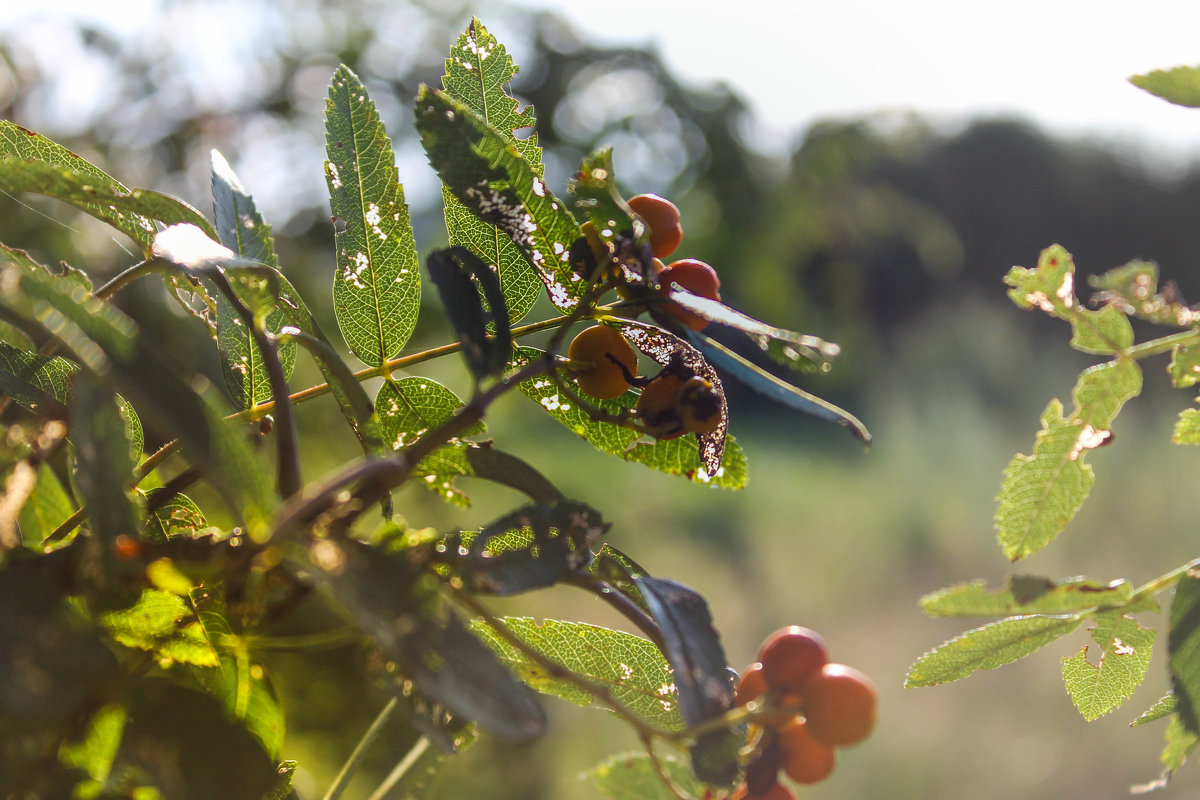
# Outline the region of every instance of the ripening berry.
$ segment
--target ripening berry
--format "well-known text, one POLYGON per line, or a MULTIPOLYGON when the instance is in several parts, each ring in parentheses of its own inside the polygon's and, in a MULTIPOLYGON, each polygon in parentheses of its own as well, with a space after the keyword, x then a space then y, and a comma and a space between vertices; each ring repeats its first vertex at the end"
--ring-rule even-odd
POLYGON ((580 388, 588 394, 601 399, 612 399, 621 395, 630 388, 629 377, 636 374, 637 356, 629 342, 614 328, 603 325, 596 325, 581 332, 571 342, 568 349, 568 359, 581 364, 574 377, 580 388))
POLYGON ((658 258, 665 258, 679 246, 683 236, 679 210, 672 202, 653 194, 642 194, 629 198, 628 206, 649 226, 649 243, 654 256, 658 258))
POLYGON ((807 727, 812 736, 819 741, 831 746, 847 746, 862 741, 870 734, 876 720, 876 692, 869 678, 858 670, 842 664, 828 663, 806 683, 804 692, 807 727))
POLYGON ((735 690, 735 701, 737 706, 743 706, 766 695, 768 688, 765 676, 763 672, 761 663, 756 662, 745 669, 742 673, 735 690))
POLYGON ((712 433, 720 426, 722 419, 722 404, 720 395, 710 382, 698 376, 694 376, 683 383, 677 401, 677 407, 680 419, 684 427, 688 432, 701 435, 712 433))
MULTIPOLYGON (((671 284, 674 283, 696 295, 714 300, 720 300, 719 288, 720 282, 716 272, 708 263, 694 259, 683 259, 667 265, 657 276, 661 287, 658 294, 662 297, 669 297, 671 284)), ((660 306, 665 312, 675 317, 693 330, 698 331, 708 326, 708 320, 683 308, 671 300, 660 306)))
POLYGON ((664 374, 655 378, 643 388, 635 409, 643 424, 653 429, 655 437, 661 440, 677 438, 687 433, 678 413, 677 403, 680 391, 684 383, 679 377, 673 374, 664 374))
POLYGON ((815 631, 799 626, 790 626, 772 633, 763 643, 759 656, 768 685, 776 692, 799 692, 806 689, 807 682, 817 675, 828 659, 826 646, 821 638, 815 631))
POLYGON ((834 748, 819 741, 813 737, 805 722, 798 718, 790 724, 785 726, 778 731, 778 738, 783 760, 783 770, 790 779, 798 783, 807 785, 819 782, 829 776, 833 770, 835 762, 834 748))

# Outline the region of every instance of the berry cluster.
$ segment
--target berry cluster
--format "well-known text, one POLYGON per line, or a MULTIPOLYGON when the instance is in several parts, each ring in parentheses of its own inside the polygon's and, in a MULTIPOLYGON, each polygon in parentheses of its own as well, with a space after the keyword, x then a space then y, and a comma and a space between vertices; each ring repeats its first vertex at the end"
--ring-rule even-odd
MULTIPOLYGON (((635 411, 642 424, 659 439, 672 439, 689 433, 704 435, 717 430, 722 420, 722 397, 710 382, 701 377, 669 369, 652 378, 637 377, 637 354, 616 328, 598 325, 580 332, 569 345, 570 372, 580 389, 598 399, 615 399, 633 386, 642 388, 635 411)), ((678 208, 668 200, 653 194, 641 194, 628 199, 629 208, 646 224, 650 249, 653 255, 654 290, 651 296, 663 298, 656 307, 697 332, 705 327, 709 321, 669 300, 671 285, 678 285, 699 296, 720 301, 719 278, 711 265, 695 259, 684 259, 665 265, 661 259, 675 251, 683 236, 678 208)), ((592 256, 601 267, 600 278, 613 278, 619 273, 593 222, 585 222, 581 227, 592 256)), ((631 296, 630 287, 617 283, 624 296, 631 296)))
POLYGON ((876 718, 876 691, 868 678, 853 667, 829 662, 825 644, 815 631, 792 625, 769 636, 760 648, 759 661, 744 670, 735 693, 739 707, 755 703, 751 739, 758 743, 746 771, 746 781, 733 796, 733 800, 790 800, 794 794, 777 780, 780 769, 790 780, 803 785, 817 783, 830 775, 835 763, 835 748, 855 744, 869 736, 876 718))

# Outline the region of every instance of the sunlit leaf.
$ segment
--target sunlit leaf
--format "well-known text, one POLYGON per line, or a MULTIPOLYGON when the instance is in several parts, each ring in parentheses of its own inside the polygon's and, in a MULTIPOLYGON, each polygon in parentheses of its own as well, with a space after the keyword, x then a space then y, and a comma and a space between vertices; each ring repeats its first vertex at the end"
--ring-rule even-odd
POLYGON ((162 667, 172 662, 204 667, 218 666, 217 654, 185 601, 175 594, 155 589, 148 589, 143 591, 137 602, 129 608, 103 614, 100 618, 101 626, 121 645, 154 653, 162 667))
POLYGON ((1066 614, 1106 605, 1120 605, 1126 602, 1132 593, 1133 587, 1121 579, 1107 583, 1081 578, 1073 578, 1060 582, 1032 576, 1012 576, 1005 588, 988 592, 983 581, 961 584, 927 595, 921 599, 921 607, 926 614, 936 617, 963 616, 1005 616, 1029 614, 1066 614))
MULTIPOLYGON (((682 729, 677 692, 670 667, 654 644, 646 639, 623 632, 587 624, 548 619, 540 622, 527 617, 505 617, 501 621, 525 643, 538 652, 588 680, 606 687, 615 698, 650 724, 673 730, 682 729)), ((481 620, 475 620, 470 627, 494 651, 507 666, 533 689, 584 706, 595 705, 599 699, 576 684, 550 673, 481 620)))
POLYGON ((226 608, 215 590, 202 586, 192 592, 191 597, 204 638, 218 657, 217 663, 206 669, 197 669, 195 674, 202 684, 222 702, 228 714, 241 722, 261 743, 268 755, 276 758, 282 746, 284 733, 284 717, 263 666, 255 662, 242 638, 235 635, 229 625, 226 608))
POLYGON ((1190 307, 1184 300, 1176 284, 1169 280, 1160 290, 1158 286, 1158 266, 1152 262, 1132 261, 1125 265, 1108 271, 1101 275, 1089 277, 1089 284, 1098 290, 1090 303, 1111 306, 1128 316, 1146 320, 1156 324, 1189 327, 1200 321, 1200 312, 1190 307))
POLYGON ((1110 304, 1095 311, 1084 307, 1075 295, 1075 266, 1071 254, 1060 246, 1054 245, 1041 252, 1037 268, 1032 269, 1014 266, 1005 277, 1005 283, 1012 287, 1008 293, 1014 303, 1024 309, 1036 308, 1071 324, 1073 333, 1071 343, 1073 347, 1084 352, 1106 355, 1118 354, 1133 344, 1133 331, 1128 319, 1122 311, 1110 304))
MULTIPOLYGON (((663 782, 650 758, 645 753, 632 753, 613 756, 589 772, 588 776, 601 795, 609 800, 677 800, 677 795, 663 782)), ((675 785, 683 789, 692 797, 705 797, 705 785, 696 779, 688 763, 669 754, 659 756, 658 761, 675 785)))
MULTIPOLYGON (((519 384, 519 389, 543 408, 556 420, 600 450, 627 460, 639 462, 664 473, 684 476, 698 483, 725 488, 743 488, 747 479, 746 459, 742 450, 733 437, 727 437, 720 467, 712 476, 702 468, 699 443, 692 435, 670 440, 658 441, 643 436, 637 431, 611 423, 594 420, 561 392, 550 378, 535 378, 519 384)), ((618 398, 610 401, 595 400, 595 405, 612 414, 633 410, 638 396, 630 391, 618 398)), ((541 351, 522 347, 516 350, 515 364, 521 366, 541 356, 541 351)))
POLYGON ((1032 456, 1017 454, 1006 469, 999 496, 996 524, 998 541, 1008 557, 1013 561, 1036 552, 1058 536, 1078 511, 1094 483, 1094 473, 1085 460, 1089 451, 1111 440, 1111 424, 1125 402, 1140 393, 1142 381, 1141 369, 1131 359, 1119 359, 1084 370, 1073 391, 1075 406, 1069 417, 1064 417, 1061 403, 1056 399, 1051 401, 1042 416, 1042 429, 1037 435, 1032 456))
POLYGON ((48 465, 44 464, 38 469, 37 482, 32 493, 21 509, 19 522, 24 540, 30 544, 39 544, 75 511, 75 505, 55 473, 48 465))
POLYGON ((1124 703, 1144 680, 1152 656, 1155 631, 1143 628, 1134 620, 1115 611, 1099 614, 1095 618, 1097 625, 1091 633, 1101 650, 1098 663, 1094 664, 1088 659, 1088 648, 1084 647, 1078 654, 1062 658, 1062 672, 1064 683, 1075 706, 1086 720, 1091 721, 1111 712, 1124 703))
POLYGON ((1200 628, 1200 575, 1191 570, 1178 581, 1170 610, 1169 659, 1173 690, 1178 702, 1178 714, 1189 733, 1200 734, 1200 628))
POLYGON ((175 493, 164 503, 159 504, 158 497, 169 490, 160 487, 147 492, 145 500, 148 508, 153 508, 153 513, 148 515, 145 521, 145 529, 147 538, 152 541, 163 541, 176 536, 195 536, 207 528, 206 519, 201 509, 186 495, 175 493))
POLYGON ((91 779, 102 783, 107 780, 119 747, 127 718, 126 710, 121 705, 107 705, 98 710, 92 717, 82 738, 77 741, 65 743, 59 750, 59 761, 84 771, 91 779))
POLYGON ((910 667, 905 683, 908 688, 929 686, 961 679, 980 669, 994 669, 1029 655, 1045 645, 1075 630, 1085 617, 1075 615, 1055 616, 1030 615, 1010 617, 966 632, 927 652, 910 667))
MULTIPOLYGON (((428 378, 409 376, 381 385, 375 404, 380 436, 392 450, 401 450, 413 444, 430 430, 448 419, 463 405, 461 400, 448 388, 428 378)), ((466 505, 467 497, 454 484, 454 479, 459 476, 473 474, 462 442, 455 441, 437 449, 419 463, 412 474, 423 484, 452 502, 466 505)), ((487 429, 480 421, 463 431, 462 436, 482 433, 487 429)))
POLYGON ((1140 88, 1171 103, 1187 107, 1200 107, 1200 66, 1181 66, 1164 70, 1154 70, 1150 72, 1131 76, 1129 81, 1140 88))
MULTIPOLYGON (((222 155, 215 149, 212 153, 212 187, 216 227, 220 242, 241 257, 253 260, 273 269, 278 268, 270 226, 264 222, 253 200, 222 155)), ((237 316, 229 300, 222 293, 217 293, 217 342, 225 381, 235 402, 242 408, 249 408, 271 397, 270 382, 262 363, 262 356, 250 332, 237 316)), ((296 348, 293 343, 279 343, 278 355, 286 377, 290 377, 295 360, 296 348)), ((286 321, 285 313, 277 307, 266 319, 266 330, 276 334, 286 321)))
POLYGON ((337 267, 334 277, 334 305, 341 331, 352 351, 368 365, 378 367, 398 353, 414 330, 420 305, 420 283, 417 254, 404 194, 397 175, 393 150, 377 110, 357 76, 343 65, 333 75, 326 104, 326 175, 332 212, 337 222, 335 237, 337 267))
MULTIPOLYGON (((515 135, 517 131, 531 129, 535 123, 533 109, 529 105, 518 113, 518 102, 503 89, 519 72, 507 51, 477 19, 473 19, 466 31, 461 34, 445 62, 446 72, 442 79, 443 88, 447 95, 471 109, 501 136, 506 136, 538 177, 542 177, 541 151, 535 134, 518 140, 515 135)), ((478 218, 447 189, 443 189, 446 222, 450 244, 466 247, 496 269, 507 305, 510 321, 514 322, 525 316, 541 293, 541 283, 528 261, 510 237, 496 227, 478 218)))
POLYGON ((1184 445, 1195 445, 1200 444, 1200 409, 1188 408, 1181 411, 1174 427, 1172 437, 1173 443, 1184 445))
POLYGON ((570 267, 569 248, 582 235, 571 213, 547 188, 540 175, 503 134, 499 133, 467 106, 437 90, 422 85, 417 97, 416 122, 425 150, 447 189, 479 218, 497 227, 514 242, 542 280, 554 305, 563 310, 574 308, 587 283, 570 267))
POLYGON ((1172 690, 1168 692, 1130 724, 1131 727, 1136 727, 1165 717, 1175 713, 1177 706, 1177 701, 1172 690))

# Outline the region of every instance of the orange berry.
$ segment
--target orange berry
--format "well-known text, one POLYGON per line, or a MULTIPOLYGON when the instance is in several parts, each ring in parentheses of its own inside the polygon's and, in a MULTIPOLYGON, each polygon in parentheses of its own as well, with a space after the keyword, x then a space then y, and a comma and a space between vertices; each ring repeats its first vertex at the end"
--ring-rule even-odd
POLYGON ((631 387, 627 376, 636 374, 637 356, 629 342, 614 328, 603 325, 596 325, 581 332, 573 339, 568 348, 568 359, 584 364, 574 376, 579 387, 588 394, 601 399, 612 399, 621 395, 631 387))
POLYGON ((689 432, 700 435, 711 433, 720 426, 722 419, 722 404, 720 395, 708 381, 695 375, 683 384, 677 402, 679 416, 685 429, 689 432))
POLYGON ((798 692, 805 689, 807 683, 818 673, 828 660, 826 647, 821 637, 815 631, 799 626, 790 626, 774 632, 764 642, 759 654, 759 660, 762 664, 765 677, 771 689, 782 692, 798 692))
POLYGON ((735 691, 736 706, 743 706, 754 700, 761 698, 768 692, 768 686, 760 663, 756 662, 743 671, 735 691))
POLYGON ((730 800, 795 800, 795 795, 786 787, 777 782, 772 785, 763 793, 750 793, 748 786, 744 785, 738 787, 730 797, 730 800))
MULTIPOLYGON (((662 297, 669 297, 672 282, 696 295, 714 300, 720 300, 719 288, 720 284, 719 277, 713 267, 704 262, 694 259, 683 259, 669 264, 657 274, 661 287, 658 294, 662 297)), ((709 321, 692 312, 688 311, 675 302, 668 302, 661 305, 665 312, 675 317, 693 330, 700 331, 708 325, 709 321)))
POLYGON ((643 388, 636 405, 636 412, 646 426, 655 430, 654 436, 659 439, 674 439, 687 433, 679 416, 677 404, 679 393, 684 383, 679 377, 673 374, 665 374, 655 378, 643 388))
POLYGON ((808 729, 814 738, 830 746, 847 746, 861 741, 869 735, 875 723, 877 698, 873 684, 867 676, 852 667, 828 662, 805 685, 805 713, 808 729))
POLYGON ((783 759, 783 770, 790 779, 801 784, 811 784, 819 782, 829 776, 834 768, 835 758, 834 748, 814 738, 803 720, 798 720, 780 729, 778 733, 778 737, 783 759))
POLYGON ((683 235, 679 209, 668 200, 653 194, 642 194, 629 198, 628 206, 649 226, 649 241, 654 257, 664 258, 679 247, 683 235))

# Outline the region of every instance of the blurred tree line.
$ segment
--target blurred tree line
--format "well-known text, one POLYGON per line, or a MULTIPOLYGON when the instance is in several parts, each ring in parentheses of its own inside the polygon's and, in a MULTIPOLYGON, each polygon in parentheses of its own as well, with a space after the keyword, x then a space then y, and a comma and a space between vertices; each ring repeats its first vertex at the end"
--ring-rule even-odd
MULTIPOLYGON (((484 21, 522 68, 513 93, 535 107, 550 185, 559 191, 582 154, 611 143, 627 194, 652 190, 676 200, 683 209, 686 236, 681 253, 711 261, 721 274, 725 299, 759 318, 840 342, 844 361, 820 389, 853 409, 873 387, 865 377, 890 357, 898 335, 939 310, 952 309, 965 300, 1006 307, 1001 278, 1012 264, 1032 264, 1041 248, 1058 241, 1074 253, 1083 272, 1098 272, 1137 257, 1160 261, 1186 294, 1199 292, 1200 231, 1187 216, 1200 198, 1200 167, 1165 177, 1127 154, 1092 143, 1054 139, 1018 120, 988 120, 946 131, 916 117, 827 121, 804 132, 783 164, 757 150, 751 109, 729 86, 695 86, 671 72, 652 48, 604 45, 584 40, 553 14, 488 3, 484 21)), ((420 246, 425 252, 444 241, 438 186, 413 133, 411 103, 420 82, 439 83, 445 51, 478 8, 456 0, 311 0, 222 2, 159 0, 142 16, 103 20, 38 18, 34 12, 0 30, 0 115, 69 145, 127 184, 171 192, 208 211, 209 150, 216 147, 227 156, 279 235, 280 263, 328 328, 334 328, 329 288, 334 252, 323 173, 323 101, 331 72, 341 62, 358 72, 381 110, 392 138, 420 246)), ((305 755, 337 767, 382 702, 367 681, 345 682, 346 669, 362 671, 361 655, 342 650, 292 665, 304 678, 281 688, 291 730, 307 743, 305 755)), ((131 263, 131 257, 87 219, 37 198, 0 196, 0 241, 27 249, 44 263, 87 265, 103 277, 131 263)), ((139 284, 119 297, 126 310, 157 325, 174 314, 179 334, 172 343, 219 381, 217 365, 198 325, 164 302, 160 292, 139 284)), ((516 759, 486 776, 519 797, 543 797, 545 774, 516 759)), ((332 624, 318 608, 294 633, 332 624)), ((291 655, 274 656, 283 675, 291 655)), ((390 753, 379 753, 378 769, 387 770, 390 753)), ((396 735, 400 752, 411 730, 396 735)))

